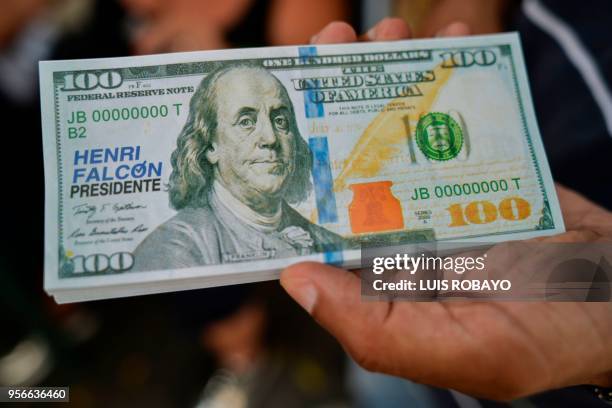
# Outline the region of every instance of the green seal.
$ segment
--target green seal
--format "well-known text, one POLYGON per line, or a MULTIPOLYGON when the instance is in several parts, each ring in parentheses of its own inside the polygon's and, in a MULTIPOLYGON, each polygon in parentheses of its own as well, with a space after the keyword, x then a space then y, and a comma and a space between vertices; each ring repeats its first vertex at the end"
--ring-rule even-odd
POLYGON ((458 123, 451 117, 447 114, 436 112, 432 112, 420 118, 416 130, 416 138, 417 144, 424 155, 430 159, 440 161, 446 161, 455 158, 459 153, 463 145, 463 137, 462 130, 458 123))

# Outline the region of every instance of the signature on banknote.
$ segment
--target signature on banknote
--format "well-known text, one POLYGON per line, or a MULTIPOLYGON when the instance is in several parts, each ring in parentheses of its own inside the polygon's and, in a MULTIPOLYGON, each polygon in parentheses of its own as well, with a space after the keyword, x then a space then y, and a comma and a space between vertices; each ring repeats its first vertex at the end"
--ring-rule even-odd
POLYGON ((136 204, 132 201, 127 203, 106 203, 99 205, 89 203, 85 203, 73 206, 73 216, 85 216, 88 221, 91 221, 94 216, 99 213, 112 213, 116 214, 121 212, 125 212, 147 208, 147 206, 142 204, 136 204))

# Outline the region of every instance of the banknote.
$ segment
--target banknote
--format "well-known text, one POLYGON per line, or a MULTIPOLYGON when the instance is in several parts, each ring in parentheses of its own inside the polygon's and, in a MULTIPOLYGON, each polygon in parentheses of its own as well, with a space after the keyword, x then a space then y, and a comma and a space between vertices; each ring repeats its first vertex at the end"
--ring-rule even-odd
POLYGON ((499 242, 560 233, 565 229, 534 113, 518 34, 511 33, 487 36, 338 45, 281 47, 211 51, 120 58, 40 62, 40 79, 46 190, 45 229, 45 289, 62 302, 144 294, 271 279, 288 265, 306 259, 357 268, 363 245, 394 245, 413 242, 499 242))

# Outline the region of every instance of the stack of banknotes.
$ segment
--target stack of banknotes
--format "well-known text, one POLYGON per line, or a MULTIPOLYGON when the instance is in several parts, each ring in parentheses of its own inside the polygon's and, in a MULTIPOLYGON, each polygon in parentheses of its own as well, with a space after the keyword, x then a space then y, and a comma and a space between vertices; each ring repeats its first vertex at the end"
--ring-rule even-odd
POLYGON ((538 129, 518 35, 512 34, 389 42, 208 51, 120 58, 40 62, 40 77, 46 188, 45 237, 45 288, 59 303, 164 292, 274 279, 285 266, 308 259, 352 268, 360 266, 363 245, 394 245, 418 242, 500 242, 561 233, 565 228, 538 129))

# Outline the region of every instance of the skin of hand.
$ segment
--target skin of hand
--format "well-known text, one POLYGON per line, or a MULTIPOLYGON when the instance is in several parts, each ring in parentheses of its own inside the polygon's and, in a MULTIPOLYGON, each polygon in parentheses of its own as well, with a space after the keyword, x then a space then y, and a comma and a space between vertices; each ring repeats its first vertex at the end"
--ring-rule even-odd
MULTIPOLYGON (((131 15, 140 21, 141 25, 134 34, 133 45, 135 54, 149 54, 163 52, 174 52, 226 48, 231 46, 226 39, 227 32, 237 25, 253 5, 253 0, 122 0, 123 4, 131 15)), ((347 17, 350 4, 345 0, 311 0, 306 8, 301 0, 275 0, 271 2, 266 20, 266 38, 270 45, 302 44, 308 41, 310 33, 314 32, 330 21, 347 17)))
POLYGON ((302 0, 274 0, 271 3, 266 26, 266 37, 270 45, 294 45, 307 43, 312 33, 321 30, 328 22, 341 19, 345 19, 349 17, 349 13, 352 3, 348 0, 309 0, 307 4, 302 0))
POLYGON ((436 35, 451 23, 458 20, 467 24, 471 30, 471 34, 488 34, 502 31, 505 17, 512 4, 513 0, 439 0, 434 2, 431 10, 425 18, 420 32, 415 33, 417 37, 431 37, 436 35))
MULTIPOLYGON (((500 400, 509 400, 547 390, 578 384, 612 385, 612 302, 593 303, 555 302, 362 302, 361 297, 360 279, 356 274, 331 266, 310 262, 293 265, 282 272, 280 284, 313 318, 333 335, 356 361, 366 369, 402 377, 421 383, 453 389, 475 396, 500 400)), ((612 241, 612 213, 596 205, 573 191, 556 186, 566 226, 567 232, 553 237, 543 238, 538 241, 567 242, 612 241)), ((410 37, 410 30, 400 19, 385 19, 362 37, 373 41, 402 39, 410 37)), ((357 41, 357 34, 345 23, 332 23, 312 39, 317 44, 357 41)), ((468 26, 460 23, 453 23, 441 30, 442 35, 467 34, 468 26)))
POLYGON ((201 49, 216 49, 228 47, 224 37, 226 29, 240 19, 252 0, 229 0, 221 2, 213 0, 198 1, 194 0, 178 0, 170 2, 159 0, 122 0, 124 6, 130 15, 140 23, 133 34, 132 42, 135 54, 150 54, 164 52, 174 52, 189 51, 201 49))
POLYGON ((175 52, 225 48, 229 46, 225 38, 226 32, 238 23, 244 16, 252 5, 253 0, 175 0, 171 1, 159 0, 121 0, 127 11, 138 23, 132 39, 135 54, 149 54, 163 52, 175 52))
POLYGON ((133 45, 134 54, 141 55, 169 52, 180 52, 204 49, 220 49, 228 46, 224 38, 223 31, 212 23, 204 22, 200 19, 196 22, 192 16, 181 14, 177 14, 172 16, 168 16, 149 25, 141 27, 134 36, 133 45))

